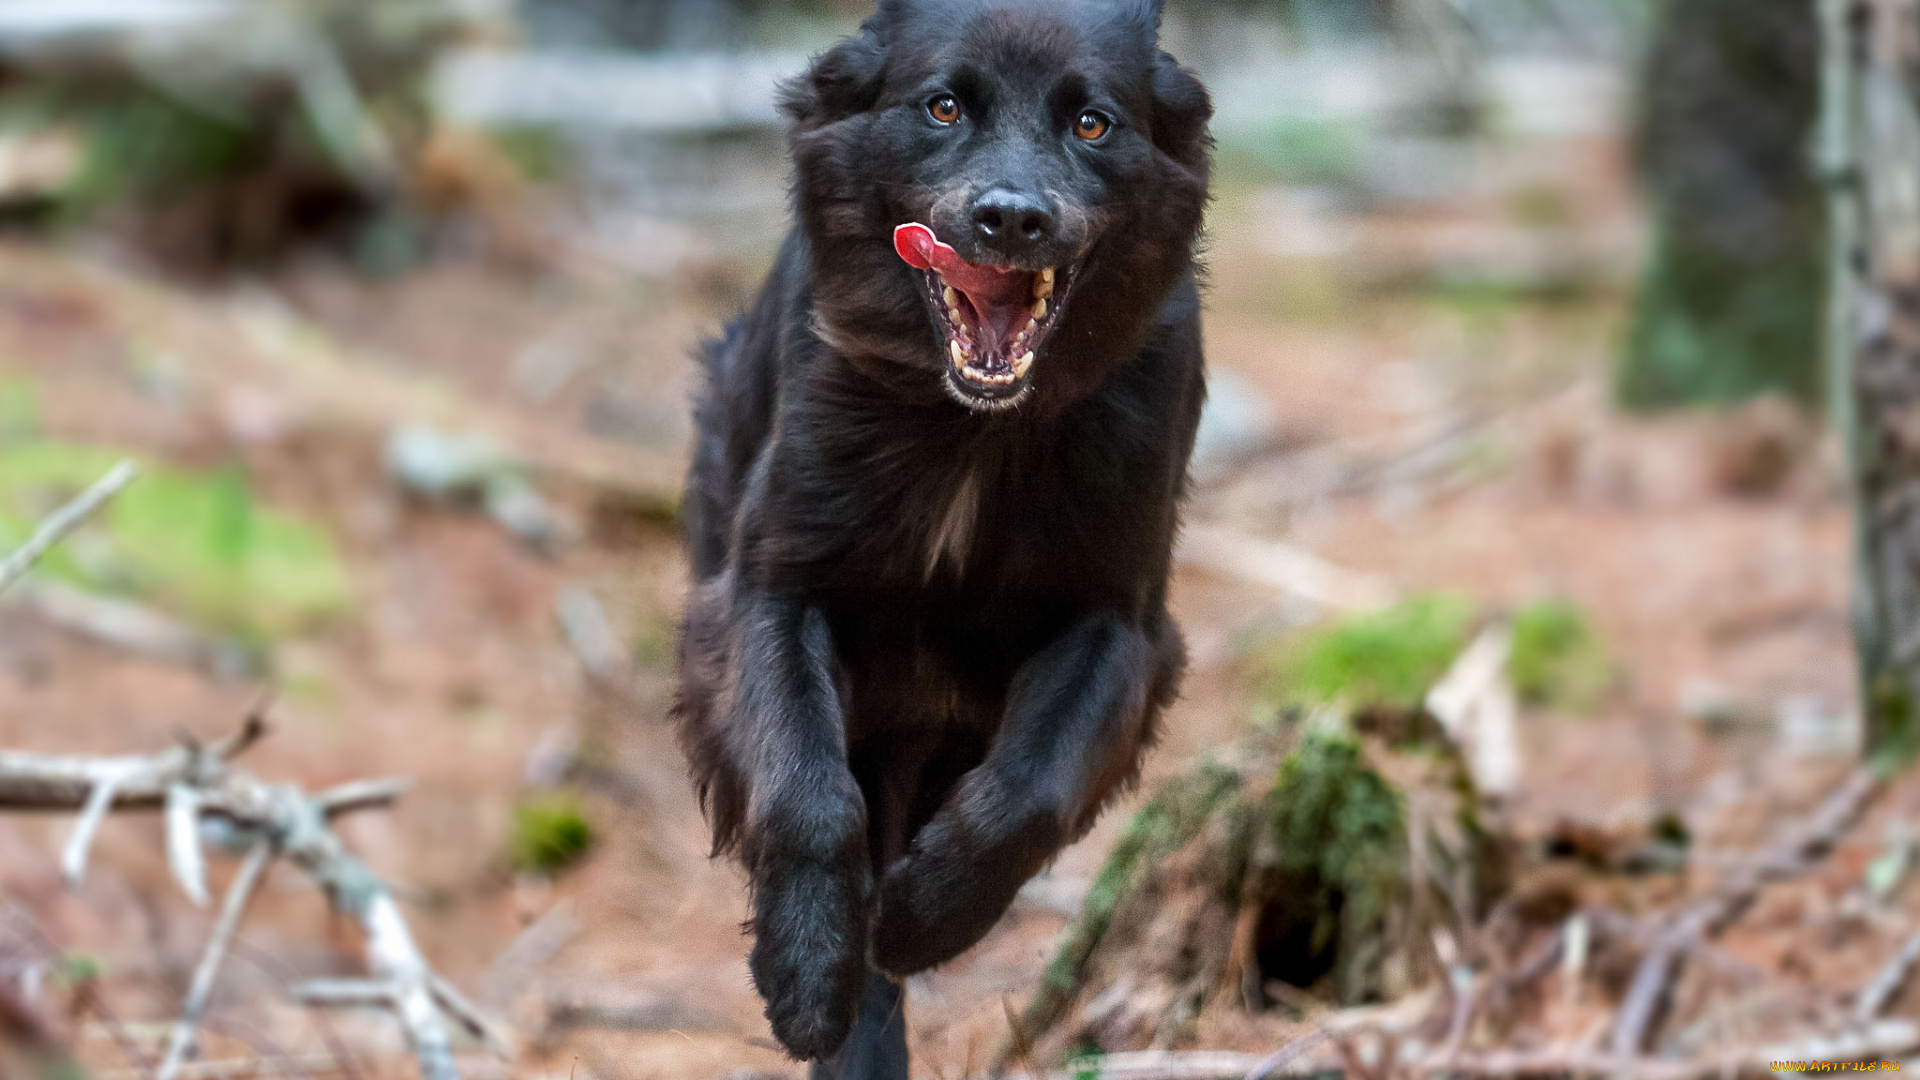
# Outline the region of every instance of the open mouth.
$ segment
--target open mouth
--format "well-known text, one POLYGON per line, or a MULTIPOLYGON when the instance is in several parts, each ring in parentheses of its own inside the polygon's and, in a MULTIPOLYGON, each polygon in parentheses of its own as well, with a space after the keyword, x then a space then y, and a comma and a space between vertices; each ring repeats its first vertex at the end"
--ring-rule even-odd
POLYGON ((1054 327, 1072 282, 1073 268, 1043 268, 1036 271, 968 263, 952 247, 939 241, 928 226, 913 222, 895 228, 894 246, 902 259, 923 272, 925 294, 946 340, 948 387, 968 405, 978 407, 1007 407, 1017 403, 1027 391, 1035 359, 1054 327))

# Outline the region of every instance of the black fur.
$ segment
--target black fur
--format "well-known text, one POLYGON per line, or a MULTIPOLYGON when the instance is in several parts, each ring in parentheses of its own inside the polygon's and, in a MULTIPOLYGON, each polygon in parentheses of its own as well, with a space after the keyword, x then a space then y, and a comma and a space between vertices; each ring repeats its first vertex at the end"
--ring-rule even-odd
POLYGON ((1204 390, 1194 252, 1207 192, 1210 106, 1203 87, 1156 46, 1158 6, 1143 0, 883 0, 878 13, 787 88, 797 220, 756 303, 703 357, 710 374, 686 503, 695 578, 681 643, 681 735, 713 827, 715 852, 738 851, 753 892, 751 968, 776 1036, 797 1058, 827 1061, 815 1075, 905 1076, 905 1049, 885 982, 869 987, 869 965, 896 978, 949 960, 983 938, 1024 882, 1078 835, 1132 778, 1179 681, 1184 652, 1164 603, 1177 515, 1204 390), (936 283, 896 257, 890 234, 908 221, 924 221, 972 262, 1061 267, 1055 322, 1017 393, 994 399, 969 393, 949 364, 936 283), (1010 189, 1046 202, 1058 227, 1011 257, 968 230, 967 207, 986 189, 1010 189), (1104 138, 1086 142, 1071 129, 1089 107, 1113 121, 1104 138), (959 124, 934 123, 926 103, 950 93, 966 111, 959 124), (841 1052, 864 997, 875 1016, 841 1052))

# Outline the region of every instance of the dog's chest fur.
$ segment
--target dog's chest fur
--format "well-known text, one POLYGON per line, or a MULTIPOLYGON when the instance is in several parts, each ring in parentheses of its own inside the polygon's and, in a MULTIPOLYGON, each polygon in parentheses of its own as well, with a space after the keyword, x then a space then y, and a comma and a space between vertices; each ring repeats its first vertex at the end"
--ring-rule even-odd
POLYGON ((979 471, 975 466, 967 466, 947 497, 944 510, 935 517, 925 543, 925 580, 930 581, 945 565, 954 572, 963 571, 977 530, 981 506, 979 471))

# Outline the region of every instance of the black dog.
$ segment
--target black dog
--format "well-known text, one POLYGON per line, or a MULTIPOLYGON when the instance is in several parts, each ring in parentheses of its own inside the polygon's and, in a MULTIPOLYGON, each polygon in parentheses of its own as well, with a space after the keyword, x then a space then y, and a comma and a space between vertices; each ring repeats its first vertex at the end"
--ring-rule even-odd
POLYGON ((1130 781, 1181 676, 1183 646, 1165 607, 1171 545, 1204 390, 1194 252, 1207 196, 1210 104, 1202 85, 1157 47, 1158 0, 882 0, 878 13, 785 89, 798 218, 756 303, 703 358, 710 375, 686 503, 696 584, 681 636, 681 734, 712 822, 716 851, 737 849, 752 880, 752 972, 777 1038, 819 1076, 906 1077, 906 1046, 895 978, 950 960, 983 937, 1020 889, 1130 781))

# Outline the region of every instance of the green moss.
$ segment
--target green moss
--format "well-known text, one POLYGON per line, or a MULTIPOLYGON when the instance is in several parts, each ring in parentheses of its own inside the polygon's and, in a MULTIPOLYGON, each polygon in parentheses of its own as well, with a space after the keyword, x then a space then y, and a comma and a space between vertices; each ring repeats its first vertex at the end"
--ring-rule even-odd
MULTIPOLYGON (((327 532, 316 524, 256 505, 244 475, 235 469, 195 471, 150 467, 105 508, 39 564, 41 573, 90 590, 132 595, 222 632, 258 637, 281 636, 342 609, 348 600, 348 580, 327 532)), ((48 442, 0 446, 0 551, 22 543, 41 518, 106 472, 123 455, 109 448, 48 442)))
POLYGON ((568 792, 558 792, 540 798, 522 801, 514 807, 509 853, 513 866, 522 872, 552 874, 578 862, 591 848, 594 842, 594 831, 577 798, 568 792))
POLYGON ((1914 697, 1910 689, 1894 672, 1881 673, 1871 686, 1868 715, 1867 750, 1870 764, 1879 776, 1888 777, 1908 771, 1920 756, 1920 734, 1916 733, 1914 697))
POLYGON ((1414 599, 1383 611, 1352 616, 1330 627, 1283 639, 1271 651, 1265 688, 1268 699, 1287 704, 1319 705, 1340 702, 1356 706, 1376 704, 1409 707, 1419 704, 1431 685, 1465 645, 1473 616, 1471 605, 1459 597, 1439 596, 1414 599))
POLYGON ((1078 917, 1065 930, 1043 974, 1040 988, 1023 1015, 1023 1028, 1028 1031, 1045 1030, 1070 1001, 1085 964, 1111 924, 1117 906, 1141 871, 1194 838, 1220 804, 1240 789, 1242 779, 1230 768, 1208 760, 1195 770, 1173 779, 1129 820, 1092 883, 1078 917))
POLYGON ((1333 967, 1343 1000, 1352 1005, 1367 999, 1376 990, 1370 957, 1378 957, 1390 914, 1406 896, 1406 815, 1400 796, 1385 779, 1367 765, 1358 742, 1340 733, 1310 732, 1282 762, 1269 804, 1280 873, 1304 886, 1306 894, 1281 899, 1297 916, 1310 920, 1308 946, 1314 954, 1333 949, 1333 967))
POLYGON ((1567 601, 1551 600, 1530 605, 1515 614, 1507 670, 1517 694, 1526 703, 1580 711, 1590 709, 1605 691, 1613 672, 1606 652, 1580 609, 1567 601))

